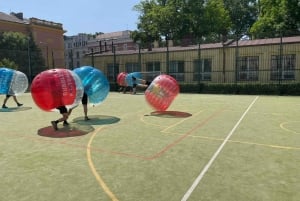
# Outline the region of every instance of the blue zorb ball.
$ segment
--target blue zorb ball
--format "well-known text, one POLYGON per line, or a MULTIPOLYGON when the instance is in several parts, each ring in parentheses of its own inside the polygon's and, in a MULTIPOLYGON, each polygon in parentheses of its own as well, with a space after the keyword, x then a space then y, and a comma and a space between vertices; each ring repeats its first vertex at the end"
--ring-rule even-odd
POLYGON ((136 83, 136 84, 140 84, 140 80, 138 80, 142 78, 142 77, 140 72, 133 72, 128 74, 127 74, 125 79, 127 86, 131 86, 131 87, 133 86, 133 82, 132 77, 133 77, 137 78, 136 83))
POLYGON ((19 71, 11 69, 5 67, 1 67, 0 70, 0 94, 17 95, 24 93, 27 90, 28 86, 28 80, 27 76, 23 73, 19 71))
POLYGON ((83 67, 76 68, 73 70, 78 76, 81 80, 84 88, 84 92, 88 95, 89 103, 93 105, 97 105, 103 102, 106 98, 110 90, 110 86, 108 80, 104 74, 100 70, 90 66, 81 66, 83 67))

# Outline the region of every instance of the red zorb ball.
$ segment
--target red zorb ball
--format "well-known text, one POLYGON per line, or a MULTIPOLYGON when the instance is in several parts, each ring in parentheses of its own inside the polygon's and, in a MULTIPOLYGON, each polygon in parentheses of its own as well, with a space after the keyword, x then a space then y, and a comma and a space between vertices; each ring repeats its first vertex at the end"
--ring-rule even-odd
POLYGON ((117 79, 117 83, 121 86, 127 86, 125 78, 126 78, 127 74, 128 73, 122 72, 118 74, 117 79))
POLYGON ((176 80, 172 77, 168 75, 163 74, 156 77, 152 82, 145 92, 145 97, 147 101, 152 107, 158 111, 165 111, 171 104, 179 92, 179 86, 176 80))
POLYGON ((80 79, 76 74, 71 71, 67 69, 53 69, 47 70, 42 72, 36 76, 32 82, 31 89, 31 94, 34 101, 39 108, 46 111, 52 111, 56 108, 60 106, 66 106, 66 107, 74 105, 74 103, 79 102, 83 92, 83 88, 80 79))

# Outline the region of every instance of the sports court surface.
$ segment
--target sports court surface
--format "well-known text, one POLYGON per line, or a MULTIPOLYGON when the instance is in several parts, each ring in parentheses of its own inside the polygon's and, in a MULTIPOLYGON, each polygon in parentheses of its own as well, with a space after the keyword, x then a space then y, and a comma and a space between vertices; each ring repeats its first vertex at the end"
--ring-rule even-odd
POLYGON ((49 122, 58 119, 61 115, 57 112, 45 112, 36 107, 29 92, 18 97, 19 101, 25 105, 21 108, 15 108, 15 104, 11 98, 6 105, 12 108, 5 110, 0 108, 0 201, 107 201, 111 200, 128 201, 294 201, 300 201, 300 97, 271 96, 223 95, 191 94, 179 94, 166 112, 155 112, 146 102, 143 93, 132 95, 112 92, 102 104, 89 108, 90 121, 83 121, 83 110, 81 104, 74 110, 69 120, 70 127, 59 126, 59 131, 54 132, 49 122))

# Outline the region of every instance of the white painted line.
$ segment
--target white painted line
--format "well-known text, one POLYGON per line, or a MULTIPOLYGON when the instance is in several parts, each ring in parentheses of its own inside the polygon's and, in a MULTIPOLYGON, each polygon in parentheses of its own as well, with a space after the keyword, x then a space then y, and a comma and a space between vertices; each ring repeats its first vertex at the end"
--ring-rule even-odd
POLYGON ((214 154, 210 160, 206 165, 202 171, 193 183, 192 185, 185 194, 181 200, 182 201, 187 201, 187 200, 190 196, 201 180, 210 167, 221 151, 230 138, 241 122, 245 116, 254 104, 258 98, 258 96, 257 96, 248 107, 239 120, 232 129, 224 140, 223 142, 214 154))

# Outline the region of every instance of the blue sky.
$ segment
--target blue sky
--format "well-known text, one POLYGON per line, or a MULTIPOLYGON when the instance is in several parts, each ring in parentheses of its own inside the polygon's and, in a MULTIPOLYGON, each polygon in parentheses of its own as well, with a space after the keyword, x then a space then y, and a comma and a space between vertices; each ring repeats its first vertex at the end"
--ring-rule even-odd
POLYGON ((33 17, 54 22, 63 24, 63 28, 67 31, 65 35, 71 36, 80 33, 89 33, 102 32, 106 33, 127 30, 135 30, 139 13, 133 10, 134 5, 139 4, 140 0, 71 0, 0 0, 0 11, 8 14, 12 12, 18 13, 19 12, 23 12, 24 19, 33 17))

